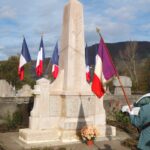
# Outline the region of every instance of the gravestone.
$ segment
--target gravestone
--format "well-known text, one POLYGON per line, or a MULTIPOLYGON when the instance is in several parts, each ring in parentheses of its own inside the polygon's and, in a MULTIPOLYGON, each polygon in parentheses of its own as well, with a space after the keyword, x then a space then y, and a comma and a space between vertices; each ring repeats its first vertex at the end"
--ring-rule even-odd
POLYGON ((85 58, 84 30, 83 13, 83 7, 81 3, 77 0, 70 0, 67 5, 65 5, 64 11, 62 33, 61 40, 61 44, 59 64, 60 70, 57 78, 51 85, 49 80, 43 78, 37 81, 33 91, 35 96, 34 105, 33 109, 31 112, 30 120, 28 129, 21 129, 19 132, 19 138, 26 143, 30 143, 49 142, 57 141, 68 142, 79 141, 78 135, 82 127, 86 125, 94 125, 98 129, 100 133, 100 137, 103 137, 115 135, 115 127, 106 126, 106 118, 105 111, 103 105, 103 96, 100 100, 92 93, 90 85, 86 82, 86 78, 85 73, 86 73, 85 58), (112 130, 108 134, 108 130, 112 130))
MULTIPOLYGON (((131 92, 132 82, 130 78, 126 76, 121 76, 119 77, 125 92, 127 95, 131 95, 131 92)), ((114 95, 124 95, 120 84, 118 80, 119 79, 115 79, 114 81, 113 79, 113 85, 115 86, 114 95)))
POLYGON ((19 90, 17 92, 16 96, 21 97, 31 97, 33 93, 32 94, 32 90, 30 86, 26 84, 27 85, 23 85, 23 87, 19 90))
POLYGON ((16 92, 12 85, 10 84, 5 80, 0 80, 0 97, 14 97, 16 93, 16 92))

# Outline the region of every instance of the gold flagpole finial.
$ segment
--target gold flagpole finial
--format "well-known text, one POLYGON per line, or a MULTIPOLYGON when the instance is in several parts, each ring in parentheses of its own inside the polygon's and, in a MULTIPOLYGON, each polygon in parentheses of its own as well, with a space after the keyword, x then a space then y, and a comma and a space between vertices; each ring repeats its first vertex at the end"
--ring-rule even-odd
POLYGON ((96 27, 96 32, 99 33, 100 32, 100 28, 96 27))
POLYGON ((101 38, 100 29, 99 27, 98 27, 96 27, 96 31, 99 35, 101 38))

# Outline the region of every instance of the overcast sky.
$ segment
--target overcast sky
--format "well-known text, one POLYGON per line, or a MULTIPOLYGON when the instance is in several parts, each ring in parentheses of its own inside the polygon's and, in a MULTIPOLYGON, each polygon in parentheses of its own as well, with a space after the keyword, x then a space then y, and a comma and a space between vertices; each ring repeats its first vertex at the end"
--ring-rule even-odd
MULTIPOLYGON (((23 39, 23 35, 25 36, 27 43, 32 59, 36 59, 39 47, 40 41, 40 34, 44 31, 44 41, 46 57, 50 57, 54 48, 56 41, 60 38, 62 21, 63 11, 64 5, 70 0, 0 0, 0 60, 6 60, 10 56, 20 54, 23 39)), ((150 0, 79 0, 84 6, 85 37, 88 45, 91 45, 99 42, 99 38, 95 31, 96 26, 100 27, 102 35, 103 35, 105 42, 111 42, 111 43, 130 40, 143 41, 150 41, 150 0)))

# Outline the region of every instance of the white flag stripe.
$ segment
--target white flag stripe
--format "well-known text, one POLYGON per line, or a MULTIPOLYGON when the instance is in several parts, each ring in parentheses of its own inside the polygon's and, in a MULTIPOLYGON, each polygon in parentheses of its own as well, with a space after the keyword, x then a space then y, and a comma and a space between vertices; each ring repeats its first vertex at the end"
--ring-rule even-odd
POLYGON ((102 62, 100 57, 98 56, 100 55, 96 55, 96 61, 95 72, 94 73, 98 76, 96 77, 100 77, 99 78, 104 85, 106 81, 106 79, 104 77, 102 67, 102 62))
POLYGON ((40 62, 40 60, 44 59, 43 58, 42 47, 38 53, 37 62, 36 63, 36 67, 39 66, 40 62))
POLYGON ((20 59, 19 68, 20 68, 28 62, 26 60, 22 55, 21 53, 20 59))

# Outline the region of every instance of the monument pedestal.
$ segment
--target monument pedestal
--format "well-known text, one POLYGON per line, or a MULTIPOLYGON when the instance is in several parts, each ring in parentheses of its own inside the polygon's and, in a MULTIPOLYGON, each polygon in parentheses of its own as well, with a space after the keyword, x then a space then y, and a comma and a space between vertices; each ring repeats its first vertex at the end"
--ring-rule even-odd
MULTIPOLYGON (((30 120, 29 129, 20 129, 19 132, 19 139, 24 142, 28 144, 35 143, 53 142, 58 141, 62 142, 67 143, 75 142, 80 140, 81 133, 80 132, 83 127, 87 125, 92 125, 97 128, 100 134, 98 138, 99 139, 101 138, 115 136, 116 132, 115 127, 107 126, 106 123, 106 118, 105 111, 103 107, 103 97, 100 99, 93 95, 87 95, 89 94, 83 95, 52 95, 51 96, 52 92, 47 98, 42 100, 40 99, 36 101, 36 105, 33 105, 39 108, 34 107, 31 113, 30 120), (41 116, 38 110, 42 109, 44 113, 45 110, 40 103, 44 104, 45 100, 49 107, 49 111, 48 116, 41 116)), ((50 82, 44 78, 37 82, 40 83, 40 88, 37 85, 35 91, 38 89, 41 89, 46 86, 45 82, 50 82)), ((42 98, 43 96, 44 92, 40 94, 42 98)))

